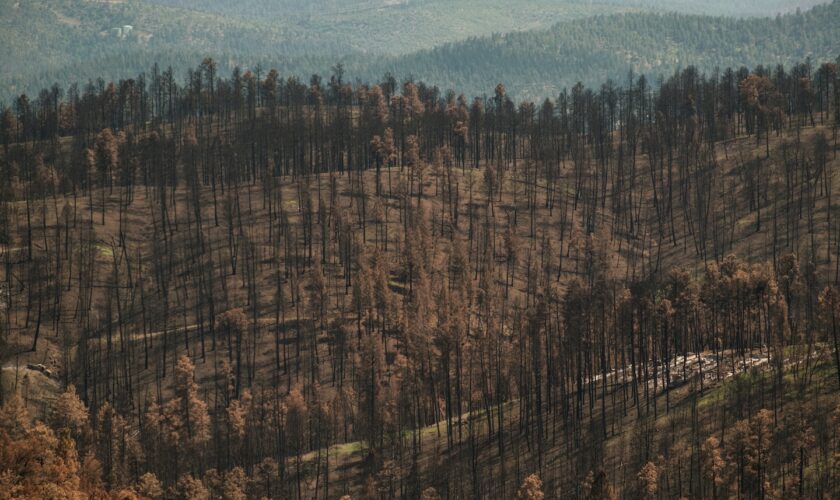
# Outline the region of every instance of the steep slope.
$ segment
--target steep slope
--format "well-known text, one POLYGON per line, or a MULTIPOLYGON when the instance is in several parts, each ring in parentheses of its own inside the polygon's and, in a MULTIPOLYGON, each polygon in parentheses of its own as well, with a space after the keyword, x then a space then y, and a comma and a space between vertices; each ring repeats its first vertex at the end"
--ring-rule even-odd
MULTIPOLYGON (((660 469, 660 497, 716 498, 726 490, 748 498, 758 485, 789 491, 796 475, 802 498, 836 497, 840 487, 832 458, 840 446, 825 418, 837 405, 840 292, 840 241, 838 234, 840 83, 835 66, 816 61, 766 75, 764 71, 706 78, 686 69, 654 90, 600 86, 536 108, 499 94, 491 107, 453 99, 445 106, 418 82, 387 99, 380 88, 357 87, 353 93, 268 78, 233 94, 240 82, 221 79, 214 87, 154 81, 148 87, 125 85, 122 100, 105 90, 95 95, 27 113, 26 106, 0 115, 2 185, 0 191, 0 391, 26 376, 11 366, 48 363, 51 375, 75 384, 95 423, 96 439, 77 438, 80 456, 98 456, 109 488, 133 487, 139 473, 150 471, 175 490, 187 474, 218 490, 220 475, 252 478, 250 498, 327 498, 379 488, 393 497, 420 498, 420 487, 435 486, 446 498, 509 498, 524 476, 538 471, 549 497, 582 498, 587 475, 602 470, 625 497, 638 497, 637 474, 649 465, 660 469), (769 422, 771 412, 780 417, 771 441, 775 450, 791 450, 790 434, 827 444, 820 452, 801 446, 797 457, 763 449, 746 472, 739 443, 754 443, 752 422, 769 422), (703 474, 701 442, 717 433, 726 462, 703 474), (118 412, 127 453, 112 453, 105 418, 118 412), (743 380, 731 374, 761 367, 743 380)), ((11 389, 48 398, 56 385, 37 376, 11 389)), ((0 454, 0 470, 27 477, 0 454)), ((645 489, 657 488, 654 468, 645 489)))

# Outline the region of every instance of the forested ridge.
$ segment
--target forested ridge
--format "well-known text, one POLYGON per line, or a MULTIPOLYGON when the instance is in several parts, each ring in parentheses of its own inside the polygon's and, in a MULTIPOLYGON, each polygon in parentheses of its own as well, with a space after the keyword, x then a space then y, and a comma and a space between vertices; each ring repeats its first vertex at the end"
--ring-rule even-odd
POLYGON ((35 97, 21 96, 0 112, 0 490, 12 498, 89 496, 127 498, 605 498, 834 497, 840 493, 840 216, 837 203, 840 78, 834 56, 794 64, 703 72, 690 66, 655 85, 642 75, 590 87, 577 84, 544 101, 513 100, 501 83, 486 97, 473 99, 415 80, 349 83, 340 64, 329 76, 302 81, 264 68, 223 73, 212 58, 184 70, 185 83, 157 66, 131 80, 45 89, 35 97))
MULTIPOLYGON (((436 9, 442 4, 439 0, 277 0, 270 2, 255 0, 243 0, 238 8, 223 0, 149 0, 150 2, 208 12, 221 13, 238 17, 273 18, 283 16, 297 19, 332 18, 339 14, 364 16, 373 11, 380 15, 392 12, 408 12, 421 8, 436 9)), ((787 13, 825 3, 827 0, 747 0, 735 3, 725 0, 708 0, 700 4, 686 0, 566 0, 561 4, 590 6, 595 4, 669 11, 734 16, 763 16, 787 13)), ((481 16, 480 8, 499 7, 492 1, 478 2, 474 0, 454 0, 448 4, 457 9, 463 8, 481 16)), ((544 14, 552 12, 550 4, 539 0, 524 0, 512 4, 524 9, 544 14)))
POLYGON ((66 84, 102 77, 107 80, 128 78, 156 62, 181 69, 211 54, 227 72, 237 65, 256 66, 259 62, 302 77, 325 72, 340 59, 357 59, 361 65, 385 56, 395 56, 472 36, 549 26, 556 22, 601 13, 627 11, 621 6, 549 0, 527 0, 527 8, 518 7, 505 0, 436 0, 429 2, 352 2, 340 5, 336 2, 191 2, 141 0, 125 1, 53 0, 35 1, 1 0, 0 42, 8 49, 0 54, 5 73, 0 78, 1 100, 59 82, 66 84), (133 27, 128 34, 117 30, 127 25, 133 27))
MULTIPOLYGON (((0 42, 9 49, 0 55, 5 72, 0 77, 0 100, 9 104, 22 93, 34 94, 58 81, 63 87, 75 82, 81 86, 102 76, 106 81, 129 78, 157 63, 175 68, 179 83, 189 76, 182 70, 211 55, 226 75, 237 66, 275 68, 284 75, 307 79, 313 74, 326 74, 340 61, 345 67, 347 81, 373 82, 388 71, 400 80, 414 78, 471 96, 487 92, 488 82, 505 81, 509 93, 520 99, 543 100, 580 81, 592 87, 625 76, 629 70, 647 74, 652 81, 691 64, 706 72, 729 66, 791 65, 808 58, 823 60, 834 58, 840 49, 835 27, 840 23, 840 0, 798 12, 788 2, 783 10, 775 0, 701 3, 705 14, 729 14, 744 8, 754 15, 770 16, 782 11, 781 17, 728 18, 668 13, 673 10, 696 13, 685 3, 653 1, 631 2, 616 0, 606 3, 545 0, 433 0, 390 4, 343 11, 318 3, 305 10, 294 2, 250 2, 194 4, 190 10, 177 1, 163 7, 146 0, 118 3, 63 0, 26 1, 0 0, 0 42), (232 15, 230 9, 261 14, 260 4, 268 10, 262 15, 232 15), (133 27, 127 34, 113 31, 126 25, 133 27)), ((795 3, 806 8, 820 2, 795 3)))
POLYGON ((762 19, 737 19, 675 14, 631 13, 620 15, 596 16, 581 20, 560 23, 547 30, 539 30, 477 38, 450 44, 378 64, 395 75, 417 75, 444 88, 467 90, 476 94, 490 81, 504 81, 511 92, 520 97, 541 98, 554 95, 578 82, 594 86, 632 71, 658 77, 692 65, 705 72, 736 65, 790 65, 809 57, 819 60, 834 58, 840 49, 837 27, 840 22, 840 2, 835 1, 828 5, 815 7, 807 12, 762 19))

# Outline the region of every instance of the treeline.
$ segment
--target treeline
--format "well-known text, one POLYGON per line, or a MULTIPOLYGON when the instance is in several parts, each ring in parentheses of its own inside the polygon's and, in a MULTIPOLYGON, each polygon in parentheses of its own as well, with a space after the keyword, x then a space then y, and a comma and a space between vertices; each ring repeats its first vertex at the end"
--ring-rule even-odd
POLYGON ((180 86, 170 69, 113 84, 46 89, 34 100, 22 97, 0 114, 2 147, 0 217, 5 302, 0 323, 4 361, 30 352, 56 355, 58 376, 69 388, 46 416, 52 429, 24 424, 20 401, 8 396, 0 436, 8 444, 2 471, 48 452, 52 470, 17 469, 1 477, 21 496, 37 496, 64 477, 68 488, 179 496, 419 496, 428 486, 449 497, 512 495, 517 488, 602 497, 613 491, 652 496, 707 496, 799 491, 806 496, 831 495, 839 490, 830 413, 837 406, 840 231, 833 194, 840 112, 840 85, 836 64, 727 70, 707 76, 690 67, 653 88, 644 77, 630 76, 625 86, 575 87, 541 103, 514 102, 500 84, 491 98, 470 100, 418 82, 387 79, 375 85, 349 85, 340 66, 329 79, 284 79, 275 71, 237 71, 224 79, 208 58, 180 86), (762 382, 751 389, 711 393, 752 367, 762 382), (608 443, 625 438, 628 418, 645 443, 616 456, 608 443), (337 472, 348 456, 331 447, 339 442, 365 450, 349 474, 337 472), (729 417, 733 429, 700 420, 713 410, 729 417), (656 450, 682 432, 682 454, 656 450), (693 402, 681 404, 680 385, 692 387, 693 402), (800 453, 772 455, 795 439, 800 453), (669 433, 656 431, 662 417, 674 423, 669 433), (720 398, 701 406, 705 390, 720 398))

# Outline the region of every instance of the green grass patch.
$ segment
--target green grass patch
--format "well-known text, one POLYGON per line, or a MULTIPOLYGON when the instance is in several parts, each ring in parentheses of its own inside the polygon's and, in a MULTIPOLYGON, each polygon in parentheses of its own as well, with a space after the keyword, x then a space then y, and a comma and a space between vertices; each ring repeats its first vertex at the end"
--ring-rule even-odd
POLYGON ((388 286, 394 288, 395 288, 403 290, 406 288, 406 285, 407 284, 392 280, 388 280, 388 286))
MULTIPOLYGON (((765 391, 770 391, 774 382, 775 374, 771 364, 761 367, 751 368, 745 373, 741 372, 725 380, 705 393, 698 402, 698 408, 704 408, 723 403, 730 397, 740 392, 745 395, 750 391, 758 391, 763 384, 765 391)), ((836 366, 830 361, 815 361, 812 370, 807 388, 803 389, 803 382, 806 375, 804 361, 798 368, 798 373, 794 373, 794 367, 787 367, 783 376, 784 388, 784 399, 794 401, 802 399, 821 387, 834 382, 836 366)))
MULTIPOLYGON (((339 458, 362 452, 367 448, 362 441, 356 441, 354 442, 343 443, 330 446, 329 451, 330 456, 339 458)), ((318 450, 305 453, 301 458, 304 462, 315 460, 318 455, 318 450)), ((322 456, 324 455, 324 450, 321 450, 322 456)))
POLYGON ((113 258, 114 254, 113 249, 111 246, 106 245, 102 243, 96 243, 94 246, 100 254, 104 257, 113 258))
POLYGON ((725 380, 707 391, 698 401, 698 407, 702 409, 714 405, 721 403, 733 392, 748 390, 758 384, 765 384, 769 382, 771 373, 759 367, 757 368, 751 368, 746 372, 740 372, 725 380))

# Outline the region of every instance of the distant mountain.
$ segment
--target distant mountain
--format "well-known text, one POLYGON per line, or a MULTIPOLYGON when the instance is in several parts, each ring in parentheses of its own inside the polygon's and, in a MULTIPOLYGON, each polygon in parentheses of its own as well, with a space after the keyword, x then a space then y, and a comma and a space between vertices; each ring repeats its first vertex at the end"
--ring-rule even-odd
POLYGON ((150 66, 155 60, 183 67, 188 57, 209 55, 229 64, 221 67, 265 61, 281 66, 295 65, 298 70, 329 68, 336 60, 357 54, 403 55, 445 43, 493 33, 548 27, 560 21, 629 10, 620 6, 571 0, 524 0, 515 4, 505 0, 352 0, 346 3, 333 0, 224 1, 218 0, 0 0, 0 63, 4 71, 0 78, 0 99, 59 81, 85 80, 91 77, 117 78, 130 76, 150 66), (124 32, 122 26, 132 27, 124 32))
POLYGON ((421 10, 440 11, 468 11, 473 14, 462 21, 469 23, 474 19, 486 16, 490 10, 505 15, 508 19, 499 16, 496 21, 506 23, 516 23, 523 14, 534 13, 541 22, 548 21, 559 12, 568 10, 571 5, 581 8, 604 5, 626 8, 713 15, 740 16, 764 16, 794 12, 798 9, 804 10, 819 4, 827 3, 827 0, 654 0, 570 0, 552 1, 530 0, 508 0, 501 2, 490 0, 258 0, 241 0, 234 2, 227 0, 144 0, 152 3, 243 18, 270 20, 307 20, 319 23, 358 21, 364 19, 387 24, 400 14, 415 13, 421 10))
MULTIPOLYGON (((805 10, 818 5, 828 3, 828 0, 600 0, 601 2, 626 7, 635 7, 662 12, 672 12, 718 16, 747 17, 764 17, 796 12, 798 9, 805 10)), ((586 0, 578 0, 582 3, 586 3, 586 0)))
POLYGON ((349 72, 365 79, 389 71, 398 76, 412 75, 445 88, 456 88, 475 94, 491 92, 496 82, 504 82, 510 92, 522 97, 542 97, 555 94, 579 81, 590 85, 610 79, 621 80, 632 70, 649 76, 666 75, 690 64, 704 71, 712 71, 715 67, 790 64, 810 57, 818 61, 832 60, 840 56, 840 0, 836 0, 830 4, 818 6, 809 11, 770 18, 741 19, 675 14, 637 13, 597 17, 558 24, 550 29, 476 38, 397 58, 365 64, 358 69, 348 66, 349 72))
MULTIPOLYGON (((342 60, 351 79, 374 80, 389 71, 399 78, 413 76, 444 87, 478 94, 491 90, 497 81, 505 82, 512 93, 534 97, 550 95, 579 81, 594 83, 609 78, 622 79, 630 69, 651 74, 669 73, 689 61, 706 70, 716 66, 784 63, 806 57, 833 58, 840 52, 838 33, 840 2, 774 18, 743 19, 643 12, 638 9, 675 8, 689 11, 695 3, 682 0, 565 0, 347 0, 287 0, 269 1, 173 0, 98 1, 86 0, 0 0, 0 62, 0 101, 59 82, 63 85, 93 77, 116 79, 136 76, 156 62, 181 68, 197 65, 206 55, 218 60, 220 73, 236 67, 275 67, 283 74, 306 78, 313 73, 327 74, 335 63, 342 60)), ((816 4, 820 1, 745 0, 736 4, 721 0, 703 3, 710 11, 752 16, 762 8, 768 13, 816 4)))
POLYGON ((64 82, 100 75, 113 78, 129 76, 147 66, 160 55, 174 60, 189 54, 237 54, 255 58, 266 55, 347 54, 347 46, 334 39, 324 39, 294 25, 248 21, 216 14, 189 11, 138 1, 36 0, 0 0, 0 47, 0 65, 3 69, 0 85, 5 94, 31 90, 34 84, 50 83, 50 78, 64 82), (96 71, 80 71, 93 66, 96 71), (101 65, 99 61, 108 61, 109 65, 101 65))
POLYGON ((194 11, 253 21, 286 24, 292 23, 299 29, 326 41, 337 40, 349 51, 390 55, 400 55, 474 37, 510 32, 548 28, 557 23, 602 14, 614 14, 633 11, 670 12, 723 16, 757 16, 764 17, 804 10, 827 2, 827 0, 598 0, 342 0, 241 0, 234 2, 227 0, 141 0, 147 3, 157 3, 194 11))

